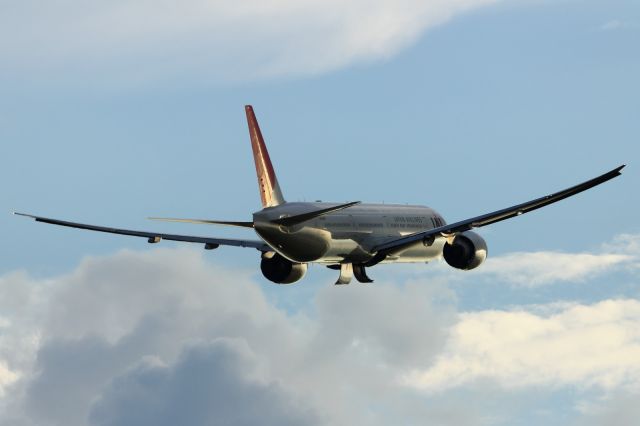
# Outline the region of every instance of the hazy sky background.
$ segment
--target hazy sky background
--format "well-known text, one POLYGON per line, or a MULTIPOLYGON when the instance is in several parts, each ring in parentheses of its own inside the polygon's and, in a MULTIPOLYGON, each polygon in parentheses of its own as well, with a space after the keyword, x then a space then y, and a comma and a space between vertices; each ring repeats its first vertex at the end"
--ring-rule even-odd
POLYGON ((629 424, 640 415, 640 253, 638 139, 640 128, 640 6, 637 1, 524 0, 386 1, 93 1, 0 2, 0 177, 2 184, 0 227, 0 425, 249 424, 561 424, 592 425, 629 424), (276 286, 261 278, 256 250, 227 248, 205 253, 199 246, 164 242, 152 247, 143 240, 48 226, 11 215, 13 210, 90 223, 181 233, 254 238, 248 230, 149 222, 148 215, 247 220, 260 206, 244 113, 245 103, 254 105, 286 199, 299 200, 403 202, 433 206, 450 222, 542 196, 628 163, 621 177, 561 203, 481 230, 489 245, 489 261, 467 274, 441 265, 382 266, 371 269, 375 284, 334 287, 336 272, 316 266, 295 286, 276 286))

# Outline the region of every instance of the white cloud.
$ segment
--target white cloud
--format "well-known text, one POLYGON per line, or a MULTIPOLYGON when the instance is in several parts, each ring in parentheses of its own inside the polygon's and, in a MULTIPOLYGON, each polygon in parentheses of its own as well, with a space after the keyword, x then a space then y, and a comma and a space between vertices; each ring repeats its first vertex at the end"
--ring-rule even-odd
POLYGON ((613 238, 611 242, 603 244, 602 248, 604 252, 622 254, 626 254, 632 256, 634 260, 632 266, 636 268, 640 267, 640 235, 636 234, 620 234, 613 238))
MULTIPOLYGON (((237 356, 238 373, 225 380, 237 390, 236 403, 252 396, 275 402, 272 423, 287 423, 287 419, 326 417, 336 424, 355 423, 384 424, 386 420, 369 412, 370 404, 381 405, 396 386, 392 381, 397 365, 421 365, 434 357, 444 342, 444 331, 454 318, 451 303, 446 302, 448 295, 422 283, 410 283, 402 287, 382 286, 352 286, 340 289, 329 286, 319 291, 313 312, 286 314, 269 302, 248 272, 230 270, 204 262, 201 253, 190 249, 137 252, 123 251, 113 256, 86 259, 71 274, 41 281, 18 273, 2 277, 0 291, 7 297, 0 299, 0 312, 10 312, 8 333, 0 334, 0 360, 24 372, 0 401, 0 424, 40 424, 48 422, 67 425, 106 424, 133 422, 140 417, 158 420, 148 410, 167 401, 167 395, 177 391, 189 377, 202 375, 203 398, 176 406, 176 410, 206 416, 222 372, 227 370, 212 361, 191 370, 194 345, 210 353, 221 339, 232 340, 247 350, 224 350, 226 359, 237 356), (303 402, 289 406, 282 401, 293 400, 292 395, 303 396, 303 402), (123 383, 138 389, 133 396, 123 383), (41 337, 35 342, 27 337, 33 334, 41 337), (158 386, 146 386, 149 379, 158 386), (137 401, 135 406, 127 405, 130 400, 137 401), (156 361, 149 367, 149 356, 156 361)), ((258 423, 261 413, 245 413, 258 423)), ((401 408, 393 404, 389 409, 392 414, 401 408)))
POLYGON ((219 79, 234 80, 292 74, 314 74, 334 70, 354 63, 384 59, 411 45, 425 30, 442 23, 461 13, 501 1, 497 0, 354 0, 346 2, 339 0, 282 0, 272 1, 248 0, 240 2, 227 0, 118 0, 106 2, 98 1, 69 0, 50 2, 24 1, 4 3, 0 15, 0 52, 5 70, 12 69, 50 77, 62 74, 107 79, 117 78, 135 82, 156 79, 197 77, 209 82, 219 79))
MULTIPOLYGON (((419 280, 393 284, 325 286, 318 289, 313 300, 297 313, 285 313, 263 295, 262 284, 287 299, 297 287, 278 287, 254 281, 255 269, 234 270, 205 262, 201 252, 186 248, 141 252, 123 251, 111 256, 85 259, 72 273, 42 280, 21 272, 0 276, 0 365, 6 366, 5 394, 0 397, 0 425, 64 424, 70 426, 92 424, 161 423, 156 406, 170 406, 173 413, 210 418, 221 383, 236 393, 224 403, 229 406, 253 398, 272 406, 271 423, 308 423, 357 424, 421 423, 425 418, 450 425, 477 424, 479 419, 512 419, 519 414, 494 401, 510 398, 524 398, 534 388, 596 389, 599 393, 626 392, 640 384, 640 302, 632 299, 606 300, 592 305, 554 304, 456 314, 455 296, 440 279, 426 274, 419 280), (182 392, 200 396, 189 400, 175 399, 182 392), (477 403, 469 407, 469 394, 477 403)), ((620 253, 631 254, 634 238, 629 238, 620 253)))
POLYGON ((513 311, 485 311, 461 314, 459 323, 453 328, 446 348, 434 365, 424 370, 414 370, 403 377, 403 383, 417 388, 435 392, 487 379, 498 383, 505 388, 519 388, 542 385, 559 386, 596 387, 609 390, 627 386, 640 387, 640 302, 634 299, 604 301, 591 305, 577 305, 565 306, 550 314, 537 314, 531 310, 520 309, 513 311))
POLYGON ((640 406, 638 402, 640 399, 640 393, 617 393, 605 397, 595 403, 588 404, 583 410, 584 414, 580 420, 575 424, 589 426, 629 425, 636 424, 640 416, 640 406))
POLYGON ((178 424, 193 425, 201 424, 246 425, 254 424, 269 425, 307 425, 320 424, 320 415, 306 403, 303 395, 292 393, 280 383, 256 378, 253 370, 255 366, 255 356, 245 342, 232 339, 219 339, 210 343, 194 345, 186 348, 174 365, 167 366, 153 359, 146 359, 111 382, 93 408, 90 417, 92 425, 116 425, 131 424, 133 419, 137 425, 169 426, 178 424))
POLYGON ((637 26, 629 22, 617 19, 613 19, 604 23, 599 27, 601 31, 613 31, 620 30, 637 28, 637 26))
POLYGON ((616 266, 629 262, 634 259, 631 255, 616 254, 564 253, 560 252, 522 252, 513 253, 494 258, 487 261, 480 273, 492 275, 516 285, 531 287, 558 282, 580 281, 611 269, 616 266))
POLYGON ((590 253, 567 253, 551 251, 529 252, 517 252, 491 258, 477 270, 477 274, 489 276, 516 286, 533 287, 560 282, 580 282, 620 268, 637 268, 640 264, 640 234, 623 234, 615 237, 611 242, 603 244, 601 248, 590 253))
POLYGON ((3 397, 5 393, 5 388, 10 385, 17 381, 19 377, 19 374, 15 372, 10 370, 7 366, 5 362, 0 361, 0 397, 3 397))

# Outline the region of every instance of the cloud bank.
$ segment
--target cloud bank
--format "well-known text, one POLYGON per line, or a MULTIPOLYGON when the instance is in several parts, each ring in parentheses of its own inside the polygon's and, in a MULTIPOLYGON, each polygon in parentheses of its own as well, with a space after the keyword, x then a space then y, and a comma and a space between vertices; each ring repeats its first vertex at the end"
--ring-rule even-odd
MULTIPOLYGON (((640 301, 631 297, 612 297, 590 303, 567 302, 459 312, 454 292, 425 272, 423 279, 401 279, 372 285, 326 286, 318 290, 310 304, 298 312, 286 312, 264 295, 263 286, 254 280, 254 271, 234 270, 207 262, 200 251, 184 248, 142 252, 124 251, 105 257, 87 258, 68 275, 36 279, 21 271, 0 276, 0 425, 62 424, 66 425, 165 424, 210 424, 216 420, 229 424, 423 424, 427 418, 437 424, 470 425, 486 422, 508 424, 522 415, 503 403, 506 399, 526 401, 534 394, 571 391, 575 417, 604 418, 640 391, 640 301)), ((626 236, 616 239, 618 249, 629 257, 640 237, 626 236)), ((616 412, 616 418, 635 415, 634 409, 616 412)))
POLYGON ((447 347, 433 366, 424 371, 416 371, 406 376, 405 383, 421 389, 440 391, 448 387, 454 387, 484 379, 490 379, 507 388, 514 388, 544 385, 558 386, 569 385, 615 389, 623 387, 640 388, 640 331, 637 327, 640 323, 640 302, 636 300, 608 300, 592 305, 575 305, 559 308, 550 314, 538 314, 522 309, 515 311, 486 311, 463 314, 451 333, 447 347))
POLYGON ((217 424, 308 425, 319 424, 319 414, 305 404, 303 396, 286 390, 280 383, 266 381, 251 371, 255 366, 254 355, 244 342, 230 339, 218 339, 210 343, 187 347, 173 365, 168 366, 155 359, 144 360, 110 383, 91 411, 90 423, 98 425, 121 425, 126 424, 149 425, 174 425, 179 424, 194 425, 217 424))
POLYGON ((513 253, 495 258, 488 261, 485 269, 481 273, 490 275, 510 282, 515 285, 533 287, 560 282, 571 282, 582 281, 610 270, 627 264, 636 258, 627 254, 603 253, 566 253, 549 251, 545 252, 513 253))
POLYGON ((617 236, 611 241, 590 252, 576 253, 568 253, 556 251, 522 252, 509 253, 498 257, 491 257, 477 270, 477 274, 487 277, 492 280, 507 282, 514 287, 527 287, 531 288, 560 283, 578 283, 621 269, 640 270, 640 236, 636 234, 622 234, 617 236))
POLYGON ((141 253, 125 251, 112 256, 86 259, 69 275, 47 279, 33 279, 22 273, 7 274, 0 279, 0 312, 7 312, 6 325, 0 337, 0 359, 16 379, 5 385, 5 397, 0 400, 0 424, 15 425, 63 424, 68 425, 158 423, 158 407, 169 403, 176 416, 194 416, 194 424, 207 424, 215 407, 238 407, 254 399, 256 412, 244 406, 244 413, 229 413, 229 424, 282 424, 347 423, 355 419, 366 420, 370 416, 380 424, 385 423, 371 412, 375 404, 385 404, 385 394, 392 391, 396 365, 418 366, 433 357, 444 343, 446 326, 454 320, 452 305, 435 306, 433 300, 447 300, 447 292, 433 299, 441 291, 414 283, 401 288, 353 286, 340 292, 329 286, 318 294, 312 312, 286 314, 269 301, 248 273, 205 263, 200 252, 189 249, 159 250, 141 253), (182 391, 187 392, 183 399, 174 398, 182 391), (261 409, 272 405, 271 412, 261 409))
POLYGON ((285 0, 271 1, 249 0, 241 2, 225 0, 117 0, 108 2, 73 0, 41 2, 25 0, 18 2, 3 2, 0 16, 0 53, 5 71, 60 78, 71 76, 110 80, 119 79, 131 82, 180 78, 198 78, 211 83, 220 80, 242 80, 287 75, 311 75, 334 70, 357 63, 385 59, 411 45, 428 29, 445 22, 459 14, 494 3, 500 0, 403 0, 393 1, 285 0))

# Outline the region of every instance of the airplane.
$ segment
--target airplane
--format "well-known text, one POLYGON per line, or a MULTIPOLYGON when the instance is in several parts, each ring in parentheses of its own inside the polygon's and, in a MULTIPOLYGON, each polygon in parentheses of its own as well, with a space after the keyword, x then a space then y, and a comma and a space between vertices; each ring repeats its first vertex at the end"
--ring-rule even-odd
POLYGON ((248 104, 245 109, 261 199, 263 208, 253 214, 253 221, 234 221, 170 218, 149 218, 156 220, 253 228, 260 239, 251 240, 182 235, 132 230, 91 225, 14 212, 14 214, 32 218, 39 222, 94 231, 147 238, 149 243, 157 243, 163 240, 188 242, 204 244, 204 249, 209 250, 224 246, 249 247, 261 252, 261 271, 265 278, 277 284, 293 284, 304 277, 309 263, 317 263, 339 271, 339 276, 335 284, 349 284, 354 276, 358 282, 366 283, 373 282, 365 270, 379 264, 394 263, 425 263, 442 258, 452 267, 461 270, 471 270, 481 265, 487 257, 487 244, 481 236, 471 230, 521 215, 572 196, 601 184, 620 175, 623 165, 590 180, 552 194, 499 210, 448 224, 438 212, 429 207, 417 205, 371 204, 354 201, 346 203, 306 202, 287 202, 284 198, 252 106, 248 104))

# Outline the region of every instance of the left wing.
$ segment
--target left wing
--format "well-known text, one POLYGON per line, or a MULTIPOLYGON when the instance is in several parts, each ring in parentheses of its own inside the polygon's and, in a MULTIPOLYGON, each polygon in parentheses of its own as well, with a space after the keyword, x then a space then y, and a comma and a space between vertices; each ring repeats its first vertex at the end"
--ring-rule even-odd
POLYGON ((189 242, 205 244, 205 249, 213 249, 223 245, 241 247, 248 247, 257 249, 261 251, 269 251, 273 250, 263 241, 251 240, 227 239, 180 235, 122 229, 71 222, 21 213, 14 212, 15 215, 26 216, 34 219, 39 222, 101 232, 147 238, 149 243, 156 243, 162 240, 189 242))
POLYGON ((438 236, 449 236, 475 228, 484 226, 517 216, 551 204, 589 189, 603 183, 620 175, 622 169, 626 165, 622 165, 604 174, 585 182, 555 193, 490 213, 464 220, 455 223, 416 233, 381 244, 374 247, 372 251, 377 252, 376 258, 381 259, 386 255, 399 251, 415 243, 426 241, 438 236))

